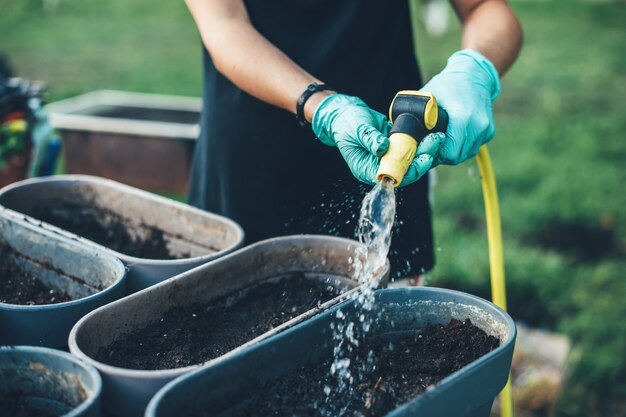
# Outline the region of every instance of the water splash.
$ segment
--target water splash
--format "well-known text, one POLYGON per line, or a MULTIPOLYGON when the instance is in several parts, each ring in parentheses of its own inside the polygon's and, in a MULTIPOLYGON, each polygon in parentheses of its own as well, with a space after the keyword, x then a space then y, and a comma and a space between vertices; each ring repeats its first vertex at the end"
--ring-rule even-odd
POLYGON ((383 179, 366 195, 362 203, 356 233, 362 245, 357 250, 353 259, 354 279, 361 284, 360 291, 354 293, 353 297, 356 310, 356 320, 350 320, 341 310, 337 311, 335 321, 331 324, 334 346, 333 350, 334 360, 330 370, 331 375, 335 376, 336 386, 323 388, 327 399, 320 407, 321 414, 325 416, 340 416, 345 414, 348 406, 342 399, 350 396, 354 380, 360 380, 359 376, 373 371, 375 360, 372 352, 357 362, 350 359, 361 341, 365 339, 364 335, 370 330, 372 324, 376 318, 372 312, 374 304, 374 291, 379 285, 381 273, 385 268, 391 240, 391 233, 395 217, 396 205, 394 187, 390 180, 383 179))

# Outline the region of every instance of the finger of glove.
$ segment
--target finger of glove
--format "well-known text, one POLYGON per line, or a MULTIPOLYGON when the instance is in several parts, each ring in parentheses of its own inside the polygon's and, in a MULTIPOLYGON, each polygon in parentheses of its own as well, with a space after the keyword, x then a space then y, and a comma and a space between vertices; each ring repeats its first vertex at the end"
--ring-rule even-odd
POLYGON ((472 158, 476 156, 481 146, 489 141, 494 136, 489 136, 496 131, 495 130, 489 116, 485 114, 480 114, 475 116, 473 120, 471 120, 471 125, 473 128, 466 138, 462 146, 461 155, 461 162, 472 158))
POLYGON ((383 134, 387 137, 391 136, 390 135, 390 132, 393 126, 393 124, 389 121, 387 121, 381 130, 383 134))
POLYGON ((369 184, 374 184, 377 170, 378 170, 379 158, 372 155, 367 150, 362 147, 353 145, 348 142, 342 142, 338 147, 341 154, 354 177, 360 181, 369 184))
POLYGON ((439 152, 446 138, 445 133, 432 133, 428 135, 422 140, 418 146, 416 153, 417 155, 424 154, 428 154, 435 158, 439 152))
POLYGON ((357 132, 357 136, 359 143, 373 155, 379 157, 383 155, 387 152, 389 145, 389 140, 386 135, 385 135, 373 126, 361 125, 357 132))
MULTIPOLYGON (((390 131, 393 125, 385 115, 370 108, 369 112, 374 122, 373 124, 376 128, 379 131, 386 137, 388 138, 390 134, 390 131)), ((377 156, 382 156, 387 151, 388 147, 388 141, 387 145, 383 152, 382 150, 377 151, 377 156)))
POLYGON ((423 154, 417 156, 410 165, 400 186, 402 187, 417 181, 432 167, 433 161, 433 157, 428 154, 423 154))
POLYGON ((351 171, 358 180, 367 184, 374 185, 376 182, 376 173, 378 169, 379 163, 378 158, 368 154, 361 159, 357 165, 351 166, 351 171))
POLYGON ((373 185, 377 182, 376 175, 379 165, 379 159, 370 155, 367 157, 371 158, 368 163, 362 165, 358 179, 363 182, 368 184, 373 185))
POLYGON ((436 159, 440 164, 455 165, 462 162, 463 148, 464 145, 468 136, 468 127, 471 114, 465 111, 458 111, 449 110, 449 124, 446 133, 446 139, 441 147, 436 159))

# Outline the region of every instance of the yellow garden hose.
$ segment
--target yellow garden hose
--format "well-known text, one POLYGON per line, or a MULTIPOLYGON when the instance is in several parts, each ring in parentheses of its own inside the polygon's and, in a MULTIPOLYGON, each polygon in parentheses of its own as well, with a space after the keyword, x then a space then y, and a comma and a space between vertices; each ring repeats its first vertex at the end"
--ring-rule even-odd
MULTIPOLYGON (((485 207, 489 254, 490 273, 491 279, 492 299, 493 303, 506 310, 506 293, 502 237, 500 212, 495 178, 488 150, 486 146, 482 146, 479 151, 477 158, 477 162, 480 174, 485 207)), ((500 394, 501 406, 501 417, 513 417, 513 407, 510 376, 507 384, 500 394)))

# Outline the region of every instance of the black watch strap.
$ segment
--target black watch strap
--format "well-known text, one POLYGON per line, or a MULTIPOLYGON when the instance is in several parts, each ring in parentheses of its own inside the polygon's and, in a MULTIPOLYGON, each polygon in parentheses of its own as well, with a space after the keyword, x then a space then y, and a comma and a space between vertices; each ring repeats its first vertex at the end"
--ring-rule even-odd
POLYGON ((304 107, 306 102, 315 92, 327 90, 330 88, 327 85, 314 82, 310 84, 297 100, 296 109, 296 116, 298 123, 302 126, 309 124, 306 120, 304 114, 304 107))

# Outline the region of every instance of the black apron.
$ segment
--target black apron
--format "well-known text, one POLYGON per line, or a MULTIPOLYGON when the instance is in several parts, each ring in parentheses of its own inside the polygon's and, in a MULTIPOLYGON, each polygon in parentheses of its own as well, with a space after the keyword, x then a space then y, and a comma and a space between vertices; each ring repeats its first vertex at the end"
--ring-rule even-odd
MULTIPOLYGON (((252 97, 238 88, 217 71, 205 49, 204 54, 204 106, 201 121, 201 133, 195 150, 189 199, 190 204, 232 218, 244 228, 247 243, 278 236, 297 233, 328 234, 354 238, 362 198, 371 188, 353 177, 336 147, 327 147, 317 140, 309 127, 300 127, 292 114, 252 97)), ((408 0, 246 0, 246 7, 256 29, 298 64, 340 93, 358 96, 374 109, 385 114, 396 92, 403 89, 418 89, 422 84, 414 54, 408 0)), ((390 254, 392 277, 416 275, 432 268, 434 261, 428 192, 428 179, 424 178, 416 183, 397 190, 397 216, 390 254)))

